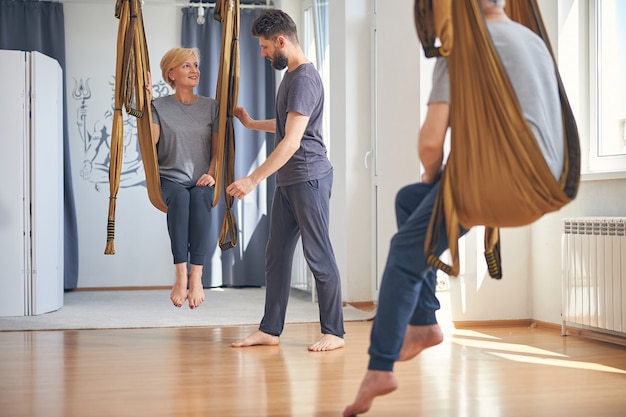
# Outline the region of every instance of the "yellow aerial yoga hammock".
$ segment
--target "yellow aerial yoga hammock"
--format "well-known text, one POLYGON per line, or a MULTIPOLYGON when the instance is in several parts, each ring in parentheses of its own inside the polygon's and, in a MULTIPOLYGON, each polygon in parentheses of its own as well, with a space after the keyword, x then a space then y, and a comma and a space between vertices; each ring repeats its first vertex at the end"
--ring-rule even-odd
MULTIPOLYGON (((441 0, 415 0, 414 11, 416 28, 426 56, 448 56, 450 87, 450 111, 451 151, 442 175, 440 187, 428 228, 424 248, 428 264, 454 276, 459 274, 459 254, 458 250, 459 226, 467 229, 479 225, 485 225, 485 254, 490 276, 501 279, 499 228, 520 226, 530 224, 545 214, 559 209, 576 197, 580 178, 580 149, 577 126, 555 63, 555 69, 558 80, 564 130, 565 164, 559 181, 554 178, 524 117, 511 84, 492 44, 477 0, 441 0), (440 228, 444 221, 452 263, 448 265, 434 254, 440 228)), ((552 52, 539 11, 535 0, 510 0, 507 12, 510 18, 528 27, 540 36, 552 52)))
POLYGON ((105 254, 114 254, 115 213, 117 193, 119 189, 123 151, 123 106, 127 114, 137 117, 137 135, 144 168, 149 199, 157 209, 166 212, 168 208, 162 200, 156 150, 152 136, 152 122, 151 103, 145 87, 148 82, 148 75, 150 68, 140 0, 116 0, 115 17, 120 20, 118 28, 115 82, 114 112, 112 125, 109 176, 110 193, 107 228, 107 241, 105 254))
MULTIPOLYGON (((214 18, 222 23, 222 45, 216 93, 216 99, 219 103, 219 119, 218 138, 219 142, 216 166, 216 182, 213 206, 217 205, 221 192, 220 187, 222 183, 225 188, 234 181, 235 136, 234 132, 233 115, 238 101, 239 73, 239 54, 240 0, 218 0, 215 5, 214 18)), ((225 250, 236 246, 238 237, 236 221, 232 211, 233 197, 225 193, 225 200, 226 210, 218 242, 221 249, 225 250), (230 241, 226 240, 230 235, 230 241)))
MULTIPOLYGON (((105 254, 115 254, 114 243, 116 201, 119 188, 123 151, 123 107, 128 114, 137 117, 137 135, 144 169, 149 200, 155 208, 167 213, 167 207, 162 199, 157 153, 152 134, 152 122, 151 103, 145 88, 149 80, 148 75, 150 68, 140 0, 116 0, 115 17, 119 19, 116 63, 114 109, 111 140, 109 176, 110 193, 107 228, 107 241, 105 254)), ((220 102, 218 144, 214 206, 219 202, 220 192, 225 177, 229 185, 234 179, 234 142, 233 113, 237 100, 239 73, 239 0, 220 0, 215 5, 215 18, 223 23, 222 38, 222 47, 216 99, 220 102)), ((235 246, 237 242, 237 228, 231 208, 234 199, 226 194, 226 212, 219 239, 220 248, 224 250, 235 246), (229 234, 232 241, 225 242, 229 234)))

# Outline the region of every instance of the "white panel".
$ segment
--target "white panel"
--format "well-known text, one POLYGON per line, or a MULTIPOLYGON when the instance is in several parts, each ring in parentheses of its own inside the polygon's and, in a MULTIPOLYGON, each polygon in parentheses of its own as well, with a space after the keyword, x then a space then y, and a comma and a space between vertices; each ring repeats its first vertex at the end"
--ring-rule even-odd
POLYGON ((579 234, 575 234, 574 237, 574 260, 575 264, 574 287, 574 317, 576 323, 583 323, 582 311, 583 289, 582 290, 583 272, 583 267, 582 244, 583 237, 579 234))
POLYGON ((613 239, 609 236, 605 236, 605 249, 604 253, 605 273, 605 302, 606 308, 605 312, 606 316, 606 323, 605 328, 609 330, 614 330, 615 323, 614 318, 613 293, 614 292, 612 276, 613 274, 613 239))
POLYGON ((26 311, 25 230, 25 211, 24 202, 25 186, 24 181, 25 151, 27 130, 25 118, 25 90, 26 86, 25 53, 18 51, 2 51, 0 53, 0 80, 4 80, 0 100, 0 113, 2 117, 2 151, 0 155, 0 176, 3 180, 0 193, 0 316, 24 316, 26 311))
POLYGON ((611 292, 613 309, 612 313, 613 319, 613 325, 612 330, 619 332, 625 331, 624 330, 621 319, 622 314, 621 291, 621 263, 620 259, 621 249, 620 245, 621 237, 613 235, 609 237, 613 241, 611 257, 612 255, 612 273, 611 277, 612 283, 612 294, 611 292))
POLYGON ((597 302, 598 300, 598 327, 603 328, 607 328, 607 306, 606 297, 607 291, 606 276, 605 272, 606 268, 605 260, 606 242, 606 236, 602 235, 598 237, 598 242, 596 254, 597 260, 598 291, 597 302))
POLYGON ((579 286, 581 303, 580 305, 581 323, 585 325, 590 325, 589 307, 590 299, 590 249, 589 245, 590 241, 588 233, 580 236, 581 242, 581 248, 580 257, 581 265, 580 288, 579 286))
POLYGON ((622 332, 626 333, 626 236, 622 235, 620 239, 620 250, 621 248, 620 257, 620 273, 619 273, 621 288, 621 299, 620 297, 621 312, 622 332))
POLYGON ((43 314, 60 308, 63 303, 63 156, 62 150, 63 136, 62 111, 62 71, 57 61, 41 53, 33 52, 31 58, 32 133, 31 162, 32 234, 32 314, 43 314))
POLYGON ((598 304, 597 300, 598 294, 597 253, 597 243, 599 236, 592 234, 588 236, 589 242, 589 285, 589 325, 596 327, 598 326, 598 304))

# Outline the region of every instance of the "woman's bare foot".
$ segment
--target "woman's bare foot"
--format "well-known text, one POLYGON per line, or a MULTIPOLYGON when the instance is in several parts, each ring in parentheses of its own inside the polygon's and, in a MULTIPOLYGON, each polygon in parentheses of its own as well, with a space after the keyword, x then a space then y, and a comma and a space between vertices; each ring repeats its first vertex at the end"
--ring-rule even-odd
POLYGON ((317 352, 322 351, 328 351, 337 349, 345 347, 345 342, 343 338, 330 334, 324 334, 317 342, 309 346, 308 345, 308 350, 317 352))
POLYGON ((195 265, 191 264, 191 272, 189 276, 189 290, 187 298, 188 300, 189 308, 192 309, 196 308, 204 301, 205 297, 202 281, 202 275, 203 265, 195 265))
POLYGON ((170 298, 174 306, 181 307, 187 298, 187 289, 188 281, 187 268, 186 263, 180 263, 175 265, 176 269, 176 280, 174 284, 170 294, 170 298))
POLYGON ((244 347, 261 345, 268 346, 273 346, 279 344, 279 337, 258 330, 246 338, 242 340, 235 342, 230 345, 233 347, 244 347))
POLYGON ((400 352, 399 361, 406 361, 411 359, 418 355, 423 350, 441 343, 443 340, 443 334, 439 325, 435 323, 434 325, 420 326, 409 325, 406 330, 403 345, 400 352))
POLYGON ((343 413, 343 417, 350 417, 367 412, 370 408, 375 397, 387 394, 397 389, 398 383, 393 372, 387 371, 368 370, 364 378, 361 383, 360 387, 354 402, 350 405, 346 407, 343 413))

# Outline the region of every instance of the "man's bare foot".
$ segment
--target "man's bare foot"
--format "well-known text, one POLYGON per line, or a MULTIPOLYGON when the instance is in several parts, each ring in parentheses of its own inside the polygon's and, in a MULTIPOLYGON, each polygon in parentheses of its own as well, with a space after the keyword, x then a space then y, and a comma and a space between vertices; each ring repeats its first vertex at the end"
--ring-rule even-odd
POLYGON ((316 352, 323 351, 328 351, 337 349, 345 347, 345 342, 343 338, 330 334, 324 334, 317 342, 309 346, 307 350, 316 352))
POLYGON ((189 276, 189 290, 187 298, 190 310, 196 308, 205 300, 205 294, 203 289, 202 278, 202 265, 195 265, 191 264, 191 272, 189 276))
POLYGON ((279 344, 279 337, 258 330, 246 338, 242 340, 234 342, 230 345, 233 347, 244 347, 261 345, 268 346, 273 346, 279 344))
POLYGON ((364 378, 361 383, 360 387, 354 402, 350 405, 346 407, 343 413, 343 417, 350 417, 367 412, 370 408, 375 397, 385 395, 397 389, 398 384, 395 376, 393 372, 387 371, 368 370, 364 378))
POLYGON ((170 294, 170 298, 174 306, 181 307, 187 298, 187 290, 188 278, 186 268, 186 263, 181 264, 176 264, 176 280, 170 294))
POLYGON ((441 343, 443 340, 443 334, 439 325, 435 323, 434 325, 420 326, 409 325, 406 330, 403 345, 400 352, 399 361, 406 361, 411 359, 418 355, 423 350, 441 343))

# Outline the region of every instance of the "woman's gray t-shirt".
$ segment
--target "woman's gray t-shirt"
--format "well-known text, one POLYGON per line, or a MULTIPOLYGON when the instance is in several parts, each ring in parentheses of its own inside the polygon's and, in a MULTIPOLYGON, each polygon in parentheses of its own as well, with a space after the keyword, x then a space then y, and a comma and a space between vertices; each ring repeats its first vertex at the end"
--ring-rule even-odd
POLYGON ((195 185, 200 176, 208 172, 211 155, 211 134, 218 131, 219 102, 207 97, 201 96, 192 104, 182 104, 171 95, 154 99, 152 105, 153 123, 160 125, 160 136, 157 146, 159 173, 161 177, 188 187, 195 185))
MULTIPOLYGON (((556 179, 560 179, 564 162, 564 145, 562 119, 557 77, 553 59, 543 40, 525 26, 512 21, 488 21, 487 26, 489 33, 518 99, 525 118, 536 139, 549 168, 556 179)), ((433 74, 433 86, 428 103, 450 101, 447 61, 445 58, 438 58, 433 74)))

